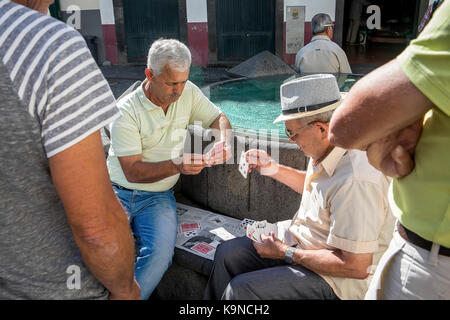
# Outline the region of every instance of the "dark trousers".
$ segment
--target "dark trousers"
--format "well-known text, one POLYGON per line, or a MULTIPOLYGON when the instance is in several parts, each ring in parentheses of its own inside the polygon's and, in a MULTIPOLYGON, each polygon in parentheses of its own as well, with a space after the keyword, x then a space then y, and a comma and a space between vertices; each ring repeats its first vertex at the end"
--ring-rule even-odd
POLYGON ((281 260, 266 259, 260 258, 250 239, 242 237, 223 242, 217 247, 213 268, 204 295, 204 299, 247 300, 269 300, 282 299, 286 300, 329 299, 338 299, 332 289, 322 277, 307 268, 297 265, 290 265, 281 260))

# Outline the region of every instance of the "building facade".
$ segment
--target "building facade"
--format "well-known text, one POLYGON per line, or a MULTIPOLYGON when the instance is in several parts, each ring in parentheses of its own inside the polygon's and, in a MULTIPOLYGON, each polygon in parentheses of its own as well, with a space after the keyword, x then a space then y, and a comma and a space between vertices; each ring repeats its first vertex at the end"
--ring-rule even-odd
POLYGON ((149 45, 158 38, 175 38, 187 44, 192 52, 193 64, 197 66, 220 65, 233 65, 245 60, 262 51, 267 50, 278 56, 290 65, 294 63, 296 52, 312 40, 311 19, 316 13, 328 13, 335 23, 333 41, 344 47, 350 29, 354 28, 354 7, 361 7, 356 29, 357 45, 366 40, 367 33, 374 42, 383 43, 394 43, 407 45, 408 41, 416 36, 415 30, 431 0, 263 0, 56 0, 55 5, 59 11, 57 17, 77 29, 85 38, 99 64, 144 64, 149 45), (382 27, 374 33, 363 25, 370 16, 365 10, 371 3, 381 9, 382 27), (390 16, 398 16, 398 19, 383 19, 390 16))

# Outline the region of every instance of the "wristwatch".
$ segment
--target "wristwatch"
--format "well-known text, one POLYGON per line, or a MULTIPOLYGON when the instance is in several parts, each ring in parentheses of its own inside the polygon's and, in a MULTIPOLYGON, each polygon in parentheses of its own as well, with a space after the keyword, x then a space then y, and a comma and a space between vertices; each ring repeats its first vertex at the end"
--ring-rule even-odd
POLYGON ((284 261, 289 264, 292 264, 293 262, 293 256, 295 249, 294 247, 288 247, 286 251, 284 261))

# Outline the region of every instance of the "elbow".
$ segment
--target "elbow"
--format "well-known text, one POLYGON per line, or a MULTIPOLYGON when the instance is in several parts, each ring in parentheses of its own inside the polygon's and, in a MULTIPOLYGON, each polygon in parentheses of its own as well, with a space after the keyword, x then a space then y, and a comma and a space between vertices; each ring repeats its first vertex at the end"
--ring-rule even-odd
POLYGON ((331 145, 339 147, 346 149, 355 149, 359 146, 356 144, 356 140, 353 133, 351 133, 349 129, 348 124, 343 123, 343 121, 339 120, 334 121, 334 119, 331 120, 328 135, 328 139, 331 145))
POLYGON ((370 273, 366 271, 368 270, 357 270, 359 271, 355 271, 354 274, 353 278, 360 280, 364 280, 368 278, 370 274, 370 273))
POLYGON ((108 228, 104 227, 92 228, 94 227, 83 227, 73 231, 76 236, 75 236, 78 241, 79 245, 94 251, 100 252, 104 255, 109 256, 115 256, 119 250, 119 244, 114 237, 111 236, 111 232, 108 232, 108 228))
POLYGON ((373 254, 347 254, 343 257, 342 266, 345 271, 344 273, 348 278, 352 278, 356 279, 363 280, 368 278, 371 272, 372 268, 373 254))
POLYGON ((124 169, 123 168, 123 172, 125 177, 128 182, 133 183, 139 183, 141 182, 138 175, 134 169, 133 171, 133 167, 128 168, 124 169))
POLYGON ((136 177, 132 174, 124 172, 125 177, 128 182, 133 183, 139 183, 139 182, 136 177))
POLYGON ((368 278, 370 274, 371 266, 372 265, 368 264, 365 263, 363 264, 354 265, 351 269, 349 273, 351 278, 354 278, 359 280, 363 280, 368 278))

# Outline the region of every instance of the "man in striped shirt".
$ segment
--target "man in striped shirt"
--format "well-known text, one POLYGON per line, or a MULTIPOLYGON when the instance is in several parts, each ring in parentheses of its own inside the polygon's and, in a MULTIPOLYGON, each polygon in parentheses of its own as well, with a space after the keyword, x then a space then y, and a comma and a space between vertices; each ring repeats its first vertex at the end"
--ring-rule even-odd
POLYGON ((110 185, 100 138, 99 129, 120 116, 113 96, 80 34, 63 23, 45 15, 51 1, 0 0, 0 113, 0 136, 2 140, 0 147, 0 272, 0 299, 117 299, 139 298, 139 287, 134 278, 134 245, 127 218, 110 185))

